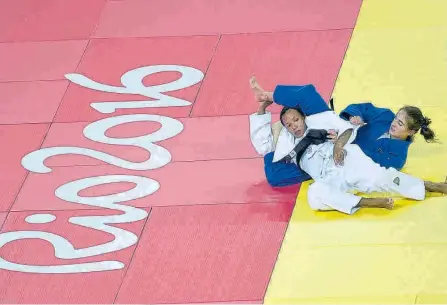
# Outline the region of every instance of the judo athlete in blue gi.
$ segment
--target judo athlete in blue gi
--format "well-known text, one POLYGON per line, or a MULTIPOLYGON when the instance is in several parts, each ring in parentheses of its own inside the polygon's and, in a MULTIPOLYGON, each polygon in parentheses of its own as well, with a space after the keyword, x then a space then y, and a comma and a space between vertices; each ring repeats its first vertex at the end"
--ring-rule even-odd
MULTIPOLYGON (((258 112, 250 115, 250 134, 252 143, 258 153, 265 156, 270 154, 272 164, 280 162, 288 167, 295 166, 297 170, 295 177, 301 179, 306 174, 315 181, 309 188, 308 195, 309 205, 315 210, 336 210, 348 214, 354 214, 360 207, 393 208, 393 202, 392 198, 363 198, 353 194, 357 192, 387 192, 396 193, 404 197, 416 200, 424 200, 426 191, 433 192, 447 193, 447 183, 436 183, 422 180, 399 171, 392 167, 386 168, 375 162, 360 149, 359 145, 354 144, 360 128, 339 117, 332 110, 319 111, 314 114, 305 115, 303 111, 308 111, 305 104, 302 108, 294 108, 284 107, 280 115, 280 120, 284 127, 279 132, 276 145, 272 129, 271 114, 265 110, 279 95, 266 92, 261 89, 253 77, 251 83, 257 99, 261 100, 258 112), (334 131, 338 132, 338 136, 334 137, 334 131)), ((315 92, 315 88, 311 85, 302 87, 295 86, 295 90, 310 93, 315 92)))
POLYGON ((423 115, 419 108, 412 106, 406 106, 400 109, 396 116, 391 110, 384 108, 379 108, 370 103, 359 103, 350 105, 340 113, 340 117, 349 121, 354 125, 359 127, 354 143, 358 145, 367 156, 380 165, 386 167, 392 167, 399 170, 403 168, 406 162, 409 147, 413 140, 415 134, 419 131, 427 142, 435 142, 435 134, 429 127, 431 120, 423 115))
MULTIPOLYGON (((399 170, 405 165, 409 148, 418 130, 427 142, 434 142, 435 134, 429 127, 431 120, 423 115, 419 108, 411 106, 406 106, 400 109, 396 116, 390 109, 376 107, 370 103, 351 104, 340 113, 340 117, 351 122, 354 126, 358 127, 358 134, 354 142, 361 148, 363 152, 375 162, 384 167, 392 167, 399 170)), ((260 105, 259 111, 263 112, 262 107, 267 107, 274 102, 285 107, 300 108, 305 115, 311 115, 331 110, 313 85, 299 86, 277 86, 274 92, 265 92, 252 77, 250 84, 260 105), (261 103, 263 98, 267 103, 261 103)), ((295 184, 311 179, 306 173, 283 162, 273 162, 273 152, 264 156, 265 172, 268 182, 275 187, 295 184)), ((275 143, 282 126, 279 122, 272 125, 275 138, 275 143)))

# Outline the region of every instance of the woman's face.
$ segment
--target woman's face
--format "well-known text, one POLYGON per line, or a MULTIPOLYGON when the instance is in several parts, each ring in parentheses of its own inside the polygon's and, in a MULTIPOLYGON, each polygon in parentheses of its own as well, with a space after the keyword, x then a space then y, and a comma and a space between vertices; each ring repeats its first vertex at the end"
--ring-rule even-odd
POLYGON ((299 112, 294 109, 289 109, 283 114, 283 118, 284 125, 290 133, 292 133, 295 137, 299 138, 303 136, 306 130, 306 127, 304 118, 299 112))
POLYGON ((397 114, 390 127, 389 132, 390 136, 393 138, 398 139, 405 140, 410 136, 414 135, 416 131, 408 129, 408 118, 407 114, 404 110, 400 110, 397 114))

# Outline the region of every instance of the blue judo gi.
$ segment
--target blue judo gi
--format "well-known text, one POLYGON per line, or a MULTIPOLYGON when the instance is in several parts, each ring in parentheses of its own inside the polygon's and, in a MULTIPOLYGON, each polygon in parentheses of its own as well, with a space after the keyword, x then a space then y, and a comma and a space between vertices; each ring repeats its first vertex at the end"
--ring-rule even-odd
MULTIPOLYGON (((395 116, 395 115, 390 109, 378 108, 370 103, 350 104, 339 114, 342 119, 349 120, 351 116, 360 116, 365 123, 367 124, 359 128, 356 139, 353 143, 358 145, 367 156, 380 165, 386 167, 392 167, 400 170, 405 164, 408 153, 408 148, 411 143, 410 139, 405 141, 387 138, 378 139, 388 131, 395 116)), ((301 86, 277 85, 274 91, 273 98, 275 103, 287 107, 300 108, 306 116, 308 116, 326 111, 332 111, 312 84, 301 86)), ((294 164, 281 161, 273 163, 274 151, 264 156, 264 168, 266 177, 269 184, 275 187, 287 186, 300 183, 311 179, 309 175, 294 164)))
POLYGON ((400 170, 404 167, 407 159, 409 147, 412 142, 410 138, 405 140, 386 138, 379 138, 383 135, 388 132, 391 125, 396 116, 390 109, 376 107, 371 103, 361 103, 350 105, 340 112, 340 117, 347 120, 354 116, 360 116, 366 125, 364 125, 358 129, 356 138, 353 144, 357 144, 367 156, 380 165, 387 168, 391 167, 400 170))

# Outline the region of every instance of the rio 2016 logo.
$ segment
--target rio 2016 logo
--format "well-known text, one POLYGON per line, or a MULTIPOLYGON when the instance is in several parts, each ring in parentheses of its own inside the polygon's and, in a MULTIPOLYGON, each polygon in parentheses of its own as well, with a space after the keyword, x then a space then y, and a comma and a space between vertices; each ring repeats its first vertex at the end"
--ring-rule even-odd
MULTIPOLYGON (((70 241, 59 235, 42 231, 13 231, 0 234, 0 248, 8 243, 25 239, 40 239, 51 243, 54 248, 56 258, 68 260, 99 256, 131 247, 137 243, 138 237, 133 233, 112 225, 139 221, 149 216, 145 210, 126 205, 125 202, 148 196, 157 191, 160 186, 157 181, 143 176, 133 175, 106 175, 85 178, 65 183, 55 190, 55 195, 62 200, 77 204, 118 211, 123 214, 104 216, 85 216, 71 217, 68 221, 72 224, 108 233, 114 236, 113 241, 85 248, 76 249, 70 241), (118 182, 130 182, 135 184, 135 188, 116 194, 93 197, 83 197, 78 195, 82 190, 99 185, 118 182)), ((121 168, 138 171, 149 170, 163 167, 171 161, 170 151, 154 143, 174 137, 184 130, 181 121, 165 116, 144 114, 131 114, 110 117, 93 122, 86 126, 83 131, 84 136, 93 141, 112 145, 135 146, 146 150, 150 155, 149 159, 139 163, 131 162, 103 152, 87 148, 71 146, 43 148, 32 152, 23 157, 22 166, 30 172, 44 174, 52 171, 44 163, 46 159, 57 155, 74 154, 87 156, 121 168), (145 121, 157 122, 162 125, 158 130, 150 134, 131 138, 113 138, 106 136, 107 129, 127 123, 145 121)), ((190 67, 174 65, 158 65, 141 67, 127 72, 121 76, 122 88, 99 83, 80 74, 67 74, 66 77, 72 82, 80 86, 99 91, 121 94, 133 94, 148 97, 155 100, 141 101, 107 102, 107 101, 92 103, 91 107, 103 114, 113 113, 118 109, 136 109, 157 107, 190 106, 191 102, 170 96, 164 93, 189 87, 202 81, 204 74, 199 70, 190 67), (146 76, 161 72, 178 72, 183 75, 173 82, 152 86, 145 86, 142 81, 146 76)), ((122 269, 125 265, 119 261, 104 261, 98 260, 94 262, 57 265, 28 265, 8 261, 0 256, 0 269, 29 273, 50 273, 54 274, 95 272, 122 269)), ((56 217, 50 214, 32 214, 24 220, 30 223, 47 223, 53 221, 56 217)))

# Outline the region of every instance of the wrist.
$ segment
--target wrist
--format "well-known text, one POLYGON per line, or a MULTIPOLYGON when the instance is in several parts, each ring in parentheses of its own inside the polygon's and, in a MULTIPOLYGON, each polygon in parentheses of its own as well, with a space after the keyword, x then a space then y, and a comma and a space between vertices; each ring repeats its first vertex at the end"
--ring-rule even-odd
POLYGON ((261 103, 258 109, 258 114, 261 115, 265 114, 266 112, 267 107, 272 104, 272 102, 268 102, 266 101, 261 103))
POLYGON ((262 115, 266 114, 266 107, 264 107, 260 106, 258 109, 257 113, 258 115, 262 115))

